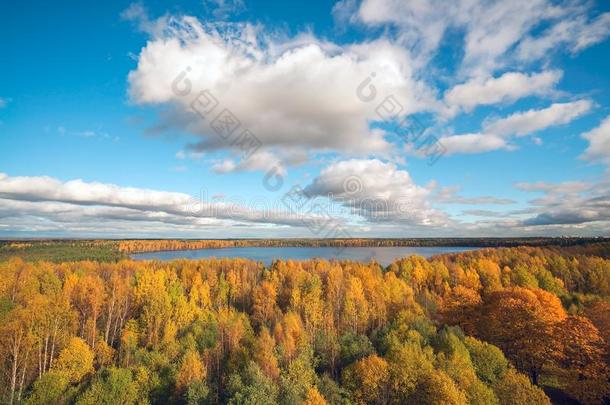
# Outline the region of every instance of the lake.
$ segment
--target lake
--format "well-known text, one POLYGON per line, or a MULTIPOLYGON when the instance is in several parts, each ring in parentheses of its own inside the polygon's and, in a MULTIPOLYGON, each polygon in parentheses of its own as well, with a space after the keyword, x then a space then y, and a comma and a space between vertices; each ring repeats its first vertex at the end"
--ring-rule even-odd
POLYGON ((165 260, 186 259, 225 258, 243 258, 262 262, 267 265, 271 264, 273 260, 278 259, 306 260, 314 258, 348 260, 367 262, 373 258, 383 266, 387 266, 397 259, 405 256, 416 255, 427 257, 447 253, 454 253, 478 249, 474 247, 347 247, 343 248, 331 247, 231 247, 231 248, 184 250, 137 253, 129 255, 136 260, 165 260))

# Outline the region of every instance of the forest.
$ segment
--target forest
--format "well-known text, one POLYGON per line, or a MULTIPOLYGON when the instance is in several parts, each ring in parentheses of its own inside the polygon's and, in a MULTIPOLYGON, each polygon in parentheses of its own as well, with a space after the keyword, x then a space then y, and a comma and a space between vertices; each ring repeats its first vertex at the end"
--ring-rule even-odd
POLYGON ((454 246, 461 247, 486 247, 549 246, 570 247, 581 252, 586 246, 590 253, 603 256, 606 252, 606 243, 610 243, 610 238, 596 237, 587 238, 569 237, 530 237, 526 238, 367 238, 332 239, 297 238, 287 239, 135 239, 123 240, 101 239, 94 240, 78 239, 71 240, 67 239, 51 240, 40 239, 24 240, 0 240, 0 260, 5 260, 11 257, 17 256, 29 261, 43 260, 56 262, 85 260, 104 261, 116 261, 127 258, 131 253, 237 247, 416 247, 454 246))
MULTIPOLYGON (((384 268, 375 262, 327 261, 276 261, 270 266, 242 259, 179 260, 170 262, 130 260, 111 252, 130 251, 135 242, 91 244, 90 249, 105 249, 105 260, 58 259, 50 254, 42 260, 6 255, 0 263, 0 402, 11 404, 491 404, 609 403, 610 399, 610 243, 567 246, 493 248, 426 258, 411 255, 384 268)), ((11 251, 32 249, 27 246, 11 246, 11 251)), ((55 245, 55 254, 67 254, 55 245)))

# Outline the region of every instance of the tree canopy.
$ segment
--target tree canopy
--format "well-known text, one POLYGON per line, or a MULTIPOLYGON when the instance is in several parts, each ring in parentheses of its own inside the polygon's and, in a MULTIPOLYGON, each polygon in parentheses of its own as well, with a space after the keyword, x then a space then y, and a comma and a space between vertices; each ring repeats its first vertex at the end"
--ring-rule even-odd
POLYGON ((462 404, 550 403, 542 388, 558 390, 584 403, 602 403, 609 395, 610 259, 587 246, 578 249, 525 247, 481 250, 429 258, 407 257, 382 268, 379 264, 344 261, 275 261, 271 266, 240 259, 179 260, 170 262, 120 260, 115 262, 93 261, 28 262, 17 258, 0 261, 0 360, 2 367, 0 393, 3 403, 59 403, 318 404, 399 404, 403 403, 462 404))

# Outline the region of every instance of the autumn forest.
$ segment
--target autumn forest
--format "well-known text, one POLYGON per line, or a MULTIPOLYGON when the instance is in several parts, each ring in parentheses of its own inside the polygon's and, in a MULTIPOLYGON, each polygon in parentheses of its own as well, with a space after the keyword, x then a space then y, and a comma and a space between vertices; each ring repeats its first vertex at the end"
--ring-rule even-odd
MULTIPOLYGON (((35 259, 18 253, 27 249, 16 244, 0 263, 0 402, 11 404, 435 404, 541 404, 560 403, 604 404, 610 400, 610 243, 593 243, 568 247, 559 246, 495 248, 425 258, 411 255, 384 268, 376 262, 326 261, 276 261, 270 266, 242 259, 134 261, 115 254, 116 246, 100 254, 103 260, 35 259)), ((109 248, 102 242, 78 249, 109 248)), ((121 245, 120 251, 133 251, 134 242, 121 245)))

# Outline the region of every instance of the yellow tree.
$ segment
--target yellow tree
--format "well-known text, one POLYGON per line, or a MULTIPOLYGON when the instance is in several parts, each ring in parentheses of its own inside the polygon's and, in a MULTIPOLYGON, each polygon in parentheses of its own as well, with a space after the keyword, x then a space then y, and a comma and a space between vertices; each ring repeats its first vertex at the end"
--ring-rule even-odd
POLYGON ((567 369, 578 372, 579 379, 600 377, 605 371, 604 356, 604 345, 605 343, 598 330, 591 321, 586 318, 578 316, 570 316, 561 322, 558 326, 559 337, 563 345, 563 357, 562 362, 567 369))
POLYGON ((302 403, 302 405, 327 405, 327 401, 324 398, 315 387, 311 387, 308 391, 305 399, 302 403))
POLYGON ((344 293, 344 276, 342 267, 338 265, 331 265, 328 271, 325 282, 325 299, 329 314, 331 314, 333 320, 336 324, 336 326, 340 325, 342 321, 341 317, 342 315, 341 311, 344 293))
POLYGON ((388 392, 389 370, 387 362, 382 358, 376 355, 371 355, 357 361, 345 368, 342 374, 342 380, 345 387, 352 392, 353 397, 356 402, 360 404, 371 403, 385 403, 387 400, 388 392))
POLYGON ((358 333, 364 330, 368 324, 369 312, 368 302, 367 302, 360 279, 356 277, 350 277, 347 287, 343 304, 343 315, 342 319, 346 328, 354 333, 358 333))
POLYGON ((392 272, 386 272, 384 276, 381 286, 384 296, 384 301, 386 305, 386 317, 389 315, 398 313, 403 310, 409 309, 416 311, 417 304, 414 299, 413 293, 413 289, 407 285, 405 281, 399 278, 392 272))
POLYGON ((147 343, 149 346, 156 347, 160 341, 162 332, 169 317, 172 311, 171 298, 168 293, 166 287, 166 277, 164 271, 152 270, 147 270, 136 274, 136 284, 134 288, 134 294, 136 303, 140 310, 140 317, 146 333, 147 343))
POLYGON ((210 287, 207 281, 203 281, 200 273, 196 273, 193 278, 191 287, 189 293, 189 299, 193 304, 202 309, 210 309, 212 304, 211 297, 210 287))
POLYGON ((501 405, 549 405, 552 403, 541 389, 531 384, 531 383, 525 375, 519 373, 515 370, 511 368, 504 375, 504 376, 493 384, 493 389, 501 405))
POLYGON ((274 353, 275 345, 275 340, 270 334, 267 328, 262 328, 255 342, 253 356, 254 360, 265 374, 270 378, 276 380, 279 376, 280 371, 277 358, 274 353))
POLYGON ((25 374, 29 363, 31 348, 34 342, 34 337, 32 333, 33 317, 29 310, 21 308, 15 308, 4 318, 0 328, 0 348, 2 356, 9 365, 8 369, 10 388, 10 403, 13 403, 21 376, 25 374))
POLYGON ((29 297, 38 287, 32 275, 34 269, 32 265, 24 262, 21 258, 13 258, 0 264, 0 292, 9 299, 11 303, 19 302, 23 302, 23 298, 29 297))
POLYGON ((501 272, 499 266, 493 261, 489 259, 479 259, 476 264, 478 269, 479 276, 485 293, 488 293, 502 289, 501 272))
POLYGON ((283 359, 286 363, 294 358, 300 345, 304 342, 306 338, 301 319, 298 315, 293 312, 289 312, 284 315, 283 319, 275 325, 274 333, 275 339, 278 344, 282 349, 283 359))
POLYGON ((72 302, 79 312, 81 325, 81 335, 86 339, 90 346, 94 348, 97 335, 97 321, 100 314, 105 297, 104 285, 102 280, 98 276, 87 274, 78 280, 72 293, 72 302))
POLYGON ((320 278, 314 274, 307 278, 305 282, 301 286, 301 295, 302 299, 301 306, 302 319, 304 320, 304 324, 310 335, 313 335, 321 327, 323 320, 322 311, 323 313, 322 287, 320 278))
POLYGON ((276 309, 277 290, 275 285, 269 281, 264 281, 254 290, 253 309, 253 320, 259 325, 269 326, 274 316, 276 309))
POLYGON ((129 306, 130 296, 130 291, 129 284, 131 280, 127 275, 120 273, 120 267, 113 266, 110 271, 105 282, 106 294, 107 299, 105 305, 106 307, 104 311, 105 315, 104 340, 107 344, 112 345, 120 328, 125 320, 125 312, 129 306))
POLYGON ((189 349, 184 356, 176 378, 176 386, 179 391, 183 391, 191 384, 195 382, 200 382, 204 381, 207 375, 207 372, 201 358, 197 352, 189 349))
POLYGON ((120 358, 122 363, 127 367, 130 367, 131 359, 137 348, 139 339, 139 332, 137 324, 134 320, 129 320, 126 324, 121 333, 120 342, 120 358))
POLYGON ((65 373, 71 381, 75 383, 80 381, 88 374, 92 373, 94 370, 93 366, 94 362, 94 354, 90 347, 84 340, 77 337, 73 337, 69 340, 68 344, 60 353, 54 369, 65 373))
POLYGON ((431 348, 422 349, 419 343, 415 343, 411 342, 406 344, 399 343, 391 348, 388 354, 388 365, 390 389, 390 402, 395 403, 409 403, 410 397, 415 390, 418 382, 425 376, 433 372, 434 368, 433 363, 433 354, 431 348))

